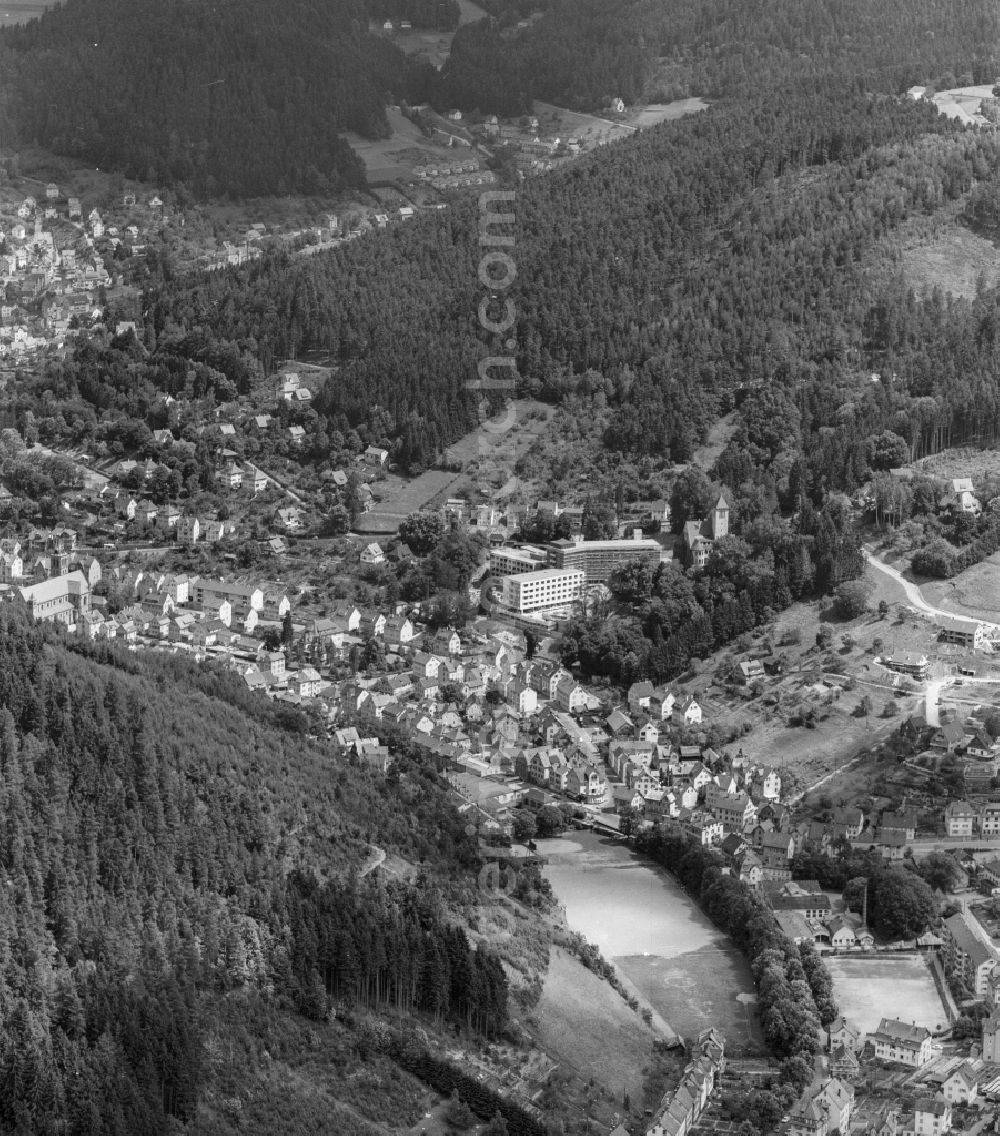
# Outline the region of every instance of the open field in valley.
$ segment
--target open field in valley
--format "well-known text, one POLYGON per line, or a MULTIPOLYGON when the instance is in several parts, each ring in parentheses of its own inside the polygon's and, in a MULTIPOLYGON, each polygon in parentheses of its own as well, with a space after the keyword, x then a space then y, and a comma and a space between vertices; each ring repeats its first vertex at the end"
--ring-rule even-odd
POLYGON ((615 965, 682 1037, 690 1038, 703 1029, 715 1026, 725 1034, 728 1045, 738 1051, 755 1052, 763 1050, 763 1039, 756 1013, 756 1001, 749 967, 742 952, 720 935, 717 940, 696 950, 670 958, 648 955, 615 958, 615 965))
POLYGON ((826 957, 825 961, 833 980, 835 996, 845 1017, 863 1033, 877 1028, 882 1017, 897 1017, 932 1030, 947 1023, 947 1017, 927 961, 921 956, 904 955, 896 957, 826 957))

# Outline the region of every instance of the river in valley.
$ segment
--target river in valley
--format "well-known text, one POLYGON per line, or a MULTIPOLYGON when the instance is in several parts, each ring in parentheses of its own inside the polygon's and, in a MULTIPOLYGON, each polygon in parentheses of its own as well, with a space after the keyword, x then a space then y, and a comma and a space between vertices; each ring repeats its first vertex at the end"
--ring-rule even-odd
POLYGON ((760 1030, 754 1014, 755 997, 749 966, 740 951, 716 929, 669 873, 634 853, 625 844, 588 832, 573 832, 564 837, 538 841, 538 850, 548 861, 543 870, 559 903, 564 907, 568 924, 596 947, 683 1038, 711 1025, 721 1029, 733 1047, 760 1049, 760 1030))

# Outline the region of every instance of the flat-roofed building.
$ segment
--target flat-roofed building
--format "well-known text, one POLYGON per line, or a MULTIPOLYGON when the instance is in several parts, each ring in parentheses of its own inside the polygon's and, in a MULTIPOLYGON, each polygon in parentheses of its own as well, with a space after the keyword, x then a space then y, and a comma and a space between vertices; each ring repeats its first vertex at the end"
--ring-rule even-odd
POLYGON ((656 540, 648 538, 619 540, 578 541, 564 540, 556 541, 547 546, 549 565, 554 568, 577 569, 584 571, 587 583, 606 583, 614 571, 624 565, 638 561, 655 566, 660 563, 662 548, 656 540))
POLYGON ((489 570, 493 576, 504 576, 534 571, 546 567, 547 557, 545 550, 524 546, 519 548, 503 547, 492 549, 489 555, 489 570))
POLYGON ((585 579, 584 571, 577 569, 562 569, 550 568, 507 576, 503 581, 503 602, 505 606, 519 613, 539 611, 572 603, 582 595, 585 579))

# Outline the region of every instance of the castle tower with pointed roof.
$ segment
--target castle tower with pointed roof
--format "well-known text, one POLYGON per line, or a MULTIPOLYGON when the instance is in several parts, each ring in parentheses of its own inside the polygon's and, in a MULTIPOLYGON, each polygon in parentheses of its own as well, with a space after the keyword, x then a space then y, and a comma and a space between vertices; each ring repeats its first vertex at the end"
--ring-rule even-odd
POLYGON ((712 533, 712 540, 717 540, 728 535, 729 531, 729 519, 730 507, 722 494, 713 508, 711 521, 712 533))

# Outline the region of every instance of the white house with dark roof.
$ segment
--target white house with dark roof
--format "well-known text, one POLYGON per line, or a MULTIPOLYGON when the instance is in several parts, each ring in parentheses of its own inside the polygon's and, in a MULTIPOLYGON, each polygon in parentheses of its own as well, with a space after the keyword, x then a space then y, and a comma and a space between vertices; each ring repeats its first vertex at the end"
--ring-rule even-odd
POLYGON ((899 1063, 918 1068, 930 1061, 932 1056, 931 1033, 925 1028, 895 1019, 882 1018, 878 1030, 867 1036, 873 1047, 876 1058, 899 1063))

